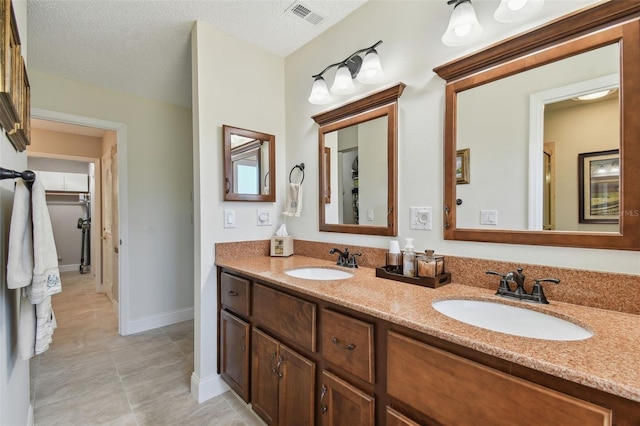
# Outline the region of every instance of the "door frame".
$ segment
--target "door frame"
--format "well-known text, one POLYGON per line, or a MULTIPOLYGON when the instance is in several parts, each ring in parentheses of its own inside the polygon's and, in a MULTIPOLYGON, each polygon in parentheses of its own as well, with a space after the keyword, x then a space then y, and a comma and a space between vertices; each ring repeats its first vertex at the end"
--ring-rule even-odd
POLYGON ((129 252, 127 243, 128 239, 128 207, 127 172, 127 126, 123 123, 49 110, 37 108, 32 108, 31 117, 45 120, 91 127, 115 131, 118 149, 118 211, 119 233, 118 237, 120 241, 119 254, 119 266, 118 270, 119 296, 118 312, 119 324, 119 334, 123 336, 129 335, 129 252))

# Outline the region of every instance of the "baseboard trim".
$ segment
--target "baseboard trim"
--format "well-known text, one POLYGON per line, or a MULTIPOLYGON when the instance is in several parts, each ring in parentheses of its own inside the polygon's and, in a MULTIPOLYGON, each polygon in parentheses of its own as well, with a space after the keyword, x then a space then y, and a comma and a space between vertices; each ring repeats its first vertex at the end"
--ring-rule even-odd
POLYGON ((34 409, 33 404, 30 404, 29 407, 27 421, 27 426, 34 426, 35 422, 34 417, 34 409))
POLYGON ((184 309, 146 317, 128 321, 125 326, 123 335, 127 335, 141 332, 169 325, 185 321, 194 319, 194 310, 192 307, 184 309))
POLYGON ((199 403, 201 403, 214 397, 222 394, 230 389, 228 385, 222 380, 220 375, 217 374, 201 380, 194 372, 191 377, 191 393, 199 403))
POLYGON ((79 272, 80 264, 69 264, 65 265, 59 265, 58 267, 60 272, 79 272))

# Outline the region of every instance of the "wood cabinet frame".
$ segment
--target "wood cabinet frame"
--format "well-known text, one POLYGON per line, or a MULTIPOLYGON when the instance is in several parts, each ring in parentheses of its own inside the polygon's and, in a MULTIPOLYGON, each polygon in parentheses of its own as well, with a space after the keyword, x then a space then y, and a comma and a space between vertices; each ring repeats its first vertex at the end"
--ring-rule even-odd
MULTIPOLYGON (((402 401, 395 399, 387 393, 387 339, 390 331, 474 362, 494 370, 565 394, 613 410, 613 424, 629 426, 640 424, 640 402, 630 400, 538 371, 530 368, 413 330, 400 325, 311 296, 281 287, 276 284, 255 280, 239 272, 218 267, 218 281, 223 270, 252 281, 252 286, 256 283, 299 299, 316 304, 318 314, 327 309, 373 325, 373 335, 375 358, 375 381, 370 383, 323 359, 323 347, 321 339, 318 339, 318 349, 313 352, 302 346, 289 341, 281 335, 272 336, 289 348, 315 364, 315 424, 322 425, 325 421, 321 407, 321 388, 325 371, 330 373, 375 399, 374 417, 376 425, 386 425, 389 408, 405 416, 399 424, 433 424, 433 419, 402 401)), ((316 335, 321 337, 323 328, 323 315, 319 314, 316 335)), ((255 325, 252 315, 247 321, 255 325)), ((399 419, 395 418, 393 424, 398 424, 399 419)), ((218 310, 223 308, 218 301, 218 310)))

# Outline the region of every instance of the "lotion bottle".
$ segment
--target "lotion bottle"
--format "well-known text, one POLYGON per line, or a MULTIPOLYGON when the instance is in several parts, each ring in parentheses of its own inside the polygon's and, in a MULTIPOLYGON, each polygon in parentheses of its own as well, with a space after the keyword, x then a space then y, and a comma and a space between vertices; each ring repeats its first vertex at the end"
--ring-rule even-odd
POLYGON ((415 253, 413 243, 413 238, 407 238, 405 247, 403 255, 403 275, 413 277, 415 276, 415 253))

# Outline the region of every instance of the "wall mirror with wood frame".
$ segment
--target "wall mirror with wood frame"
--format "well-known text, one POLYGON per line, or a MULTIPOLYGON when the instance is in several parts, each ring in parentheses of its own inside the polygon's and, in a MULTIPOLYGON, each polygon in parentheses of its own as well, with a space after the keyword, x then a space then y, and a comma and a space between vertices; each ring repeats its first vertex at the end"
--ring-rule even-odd
POLYGON ((275 202, 275 135, 229 126, 223 125, 224 161, 225 186, 224 191, 224 201, 262 201, 275 202))
POLYGON ((397 235, 397 131, 398 99, 406 86, 401 83, 388 89, 383 90, 335 109, 312 116, 319 125, 318 135, 319 145, 319 231, 392 236, 397 235))
POLYGON ((611 1, 593 6, 434 69, 446 81, 445 106, 445 169, 444 239, 505 243, 640 250, 640 143, 640 121, 636 119, 640 110, 640 3, 611 1), (462 149, 470 150, 470 175, 466 185, 456 184, 456 152, 462 149), (580 97, 600 92, 605 95, 597 100, 582 101, 580 97))

